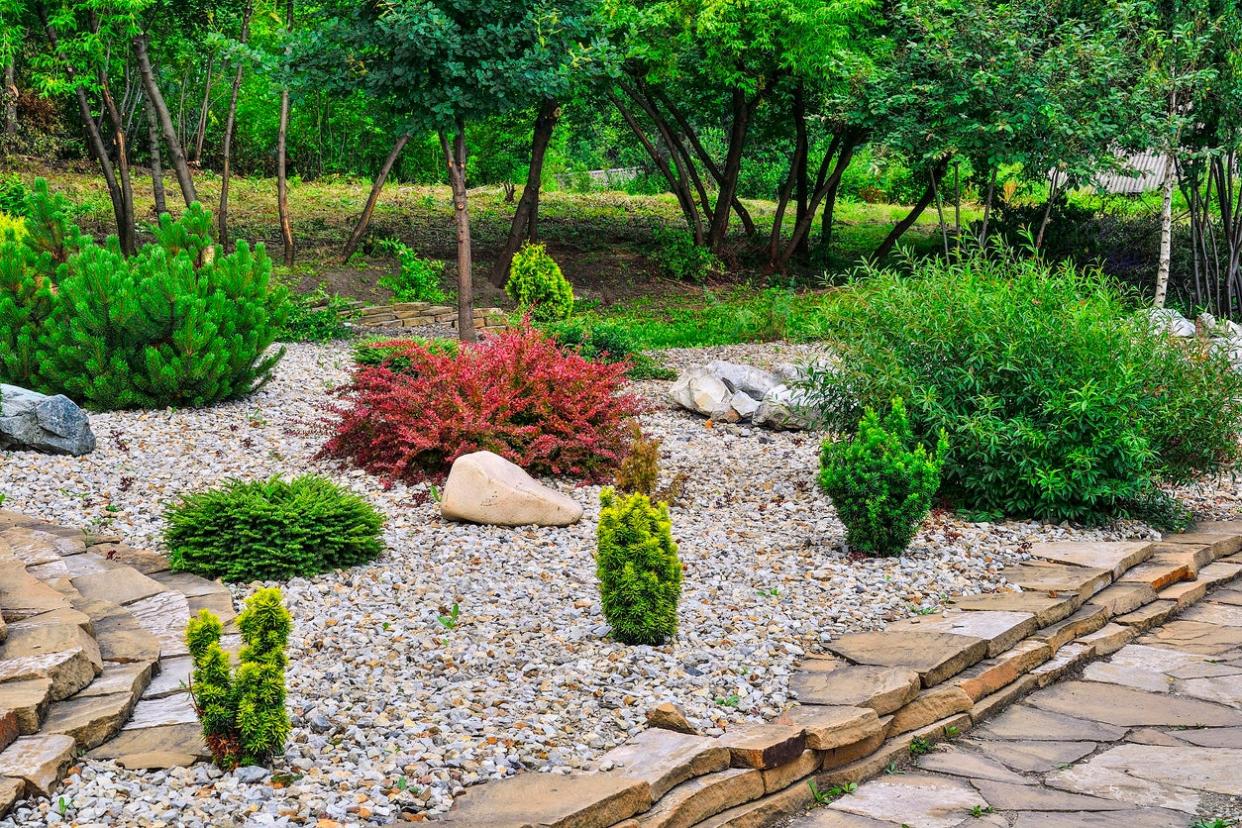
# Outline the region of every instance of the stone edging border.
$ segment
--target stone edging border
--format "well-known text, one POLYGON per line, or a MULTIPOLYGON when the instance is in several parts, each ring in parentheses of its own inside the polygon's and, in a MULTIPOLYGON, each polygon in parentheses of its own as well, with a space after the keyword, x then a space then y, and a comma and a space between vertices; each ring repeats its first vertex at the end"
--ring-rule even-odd
MULTIPOLYGON (((412 302, 383 305, 367 306, 360 302, 353 302, 349 309, 342 312, 343 317, 357 315, 356 325, 365 329, 415 328, 438 325, 456 329, 458 314, 457 307, 446 305, 437 305, 427 302, 412 302)), ((508 328, 508 316, 503 309, 496 307, 473 308, 474 329, 486 333, 500 332, 508 328)))
MULTIPOLYGON (((1201 524, 1195 532, 1173 535, 1162 541, 1036 543, 1030 560, 1001 573, 1022 591, 947 598, 945 612, 893 622, 883 631, 848 634, 828 644, 829 655, 806 657, 789 684, 800 703, 772 721, 743 726, 715 738, 653 726, 600 758, 592 771, 567 775, 526 773, 466 790, 439 822, 463 826, 553 826, 560 828, 758 828, 813 804, 815 791, 858 782, 910 761, 913 744, 921 749, 952 738, 1093 659, 1114 653, 1139 635, 1202 599, 1209 589, 1242 576, 1242 520, 1201 524)), ((667 726, 689 727, 675 715, 660 718, 667 726)))

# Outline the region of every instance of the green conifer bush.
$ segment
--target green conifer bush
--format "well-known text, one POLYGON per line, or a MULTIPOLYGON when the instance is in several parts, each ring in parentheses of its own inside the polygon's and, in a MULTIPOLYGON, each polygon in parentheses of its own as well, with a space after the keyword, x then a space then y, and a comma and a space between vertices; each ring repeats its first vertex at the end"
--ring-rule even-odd
POLYGON ((887 416, 881 419, 873 409, 866 409, 854 438, 842 440, 826 440, 821 451, 820 485, 831 499, 847 531, 847 542, 852 550, 881 555, 898 555, 906 548, 929 511, 932 499, 939 487, 941 469, 947 449, 947 438, 942 431, 934 454, 915 441, 903 401, 896 397, 887 416))
POLYGON ((528 313, 536 322, 550 322, 567 318, 572 314, 574 303, 572 286, 563 274, 560 268, 546 251, 544 245, 526 243, 518 250, 513 259, 508 280, 505 285, 506 292, 518 305, 521 312, 528 313))
POLYGON ((195 203, 176 222, 165 214, 151 231, 157 240, 126 259, 113 238, 102 246, 83 236, 70 220, 67 201, 49 193, 41 180, 29 196, 25 236, 0 241, 0 380, 48 393, 62 393, 89 408, 100 410, 205 405, 246 395, 264 385, 284 351, 270 349, 287 312, 286 289, 271 284, 271 263, 261 245, 251 248, 243 242, 229 255, 213 244, 211 215, 195 203))
POLYGON ((672 539, 667 504, 653 505, 648 497, 642 494, 619 495, 609 487, 601 492, 601 509, 597 534, 597 576, 599 580, 603 613, 610 624, 615 637, 624 643, 654 645, 662 644, 677 632, 677 608, 681 590, 682 568, 675 543, 672 539))
POLYGON ((382 517, 365 500, 322 477, 307 475, 286 481, 276 477, 263 481, 230 481, 222 486, 186 494, 167 509, 165 537, 172 568, 226 581, 281 580, 369 562, 381 551, 382 517))
POLYGON ((285 652, 291 628, 291 619, 278 588, 265 588, 251 595, 237 621, 244 642, 235 671, 220 643, 223 627, 218 617, 205 608, 191 619, 186 629, 186 639, 194 667, 190 689, 200 720, 204 738, 218 766, 228 771, 240 765, 263 765, 282 750, 291 728, 286 706, 285 670, 287 663, 285 652))

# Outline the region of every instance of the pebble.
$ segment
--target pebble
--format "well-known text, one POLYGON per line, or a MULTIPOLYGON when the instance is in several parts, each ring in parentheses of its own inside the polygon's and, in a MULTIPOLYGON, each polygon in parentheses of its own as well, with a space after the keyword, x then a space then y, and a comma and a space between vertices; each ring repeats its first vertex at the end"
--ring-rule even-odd
MULTIPOLYGON (((843 550, 843 528, 815 480, 820 435, 796 431, 758 434, 672 409, 660 381, 633 384, 651 402, 643 430, 661 440, 665 481, 678 471, 688 476, 683 499, 670 512, 685 571, 677 640, 660 647, 626 647, 612 640, 600 611, 593 556, 599 487, 547 481, 585 506, 585 519, 569 528, 513 529, 452 524, 440 519, 428 486, 385 485, 368 475, 316 459, 333 388, 347 379, 349 343, 290 345, 270 384, 248 399, 197 410, 132 411, 92 414, 98 449, 82 458, 0 454, 5 506, 60 523, 119 534, 130 542, 159 548, 163 504, 179 494, 233 477, 252 479, 314 471, 364 495, 386 515, 386 552, 372 564, 281 584, 295 623, 289 651, 288 701, 293 727, 285 754, 267 771, 247 767, 226 775, 207 763, 165 772, 128 771, 108 762, 85 759, 54 801, 30 800, 16 807, 0 826, 46 824, 61 816, 70 823, 126 826, 307 825, 322 819, 353 825, 387 825, 402 814, 439 815, 468 786, 523 770, 571 772, 645 728, 645 711, 663 702, 676 703, 699 732, 718 734, 737 723, 773 717, 788 703, 788 676, 799 658, 847 631, 871 629, 937 603, 944 594, 997 589, 1002 567, 1026 557, 1027 543, 1043 540, 1155 537, 1153 530, 1131 521, 1090 530, 1018 521, 974 525, 941 510, 932 514, 903 557, 859 560, 843 550), (437 620, 457 603, 458 625, 446 630, 437 620)), ((676 369, 720 358, 767 367, 814 357, 815 349, 776 343, 662 352, 656 356, 676 369)), ((1234 485, 1210 480, 1177 492, 1200 511, 1224 518, 1237 507, 1234 485)), ((235 586, 238 600, 256 585, 235 586)))

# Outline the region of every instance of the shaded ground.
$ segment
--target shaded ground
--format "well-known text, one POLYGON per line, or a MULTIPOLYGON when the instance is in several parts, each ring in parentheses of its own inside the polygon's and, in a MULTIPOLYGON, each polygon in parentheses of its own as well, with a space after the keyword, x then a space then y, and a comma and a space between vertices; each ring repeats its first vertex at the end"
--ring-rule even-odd
POLYGON ((1037 692, 962 739, 922 756, 913 771, 882 776, 789 823, 790 828, 953 828, 960 826, 1013 826, 1017 828, 1175 828, 1228 828, 1242 818, 1242 599, 1242 587, 1220 589, 1170 623, 1143 636, 1106 659, 1087 666, 1080 680, 1059 683, 1037 692))

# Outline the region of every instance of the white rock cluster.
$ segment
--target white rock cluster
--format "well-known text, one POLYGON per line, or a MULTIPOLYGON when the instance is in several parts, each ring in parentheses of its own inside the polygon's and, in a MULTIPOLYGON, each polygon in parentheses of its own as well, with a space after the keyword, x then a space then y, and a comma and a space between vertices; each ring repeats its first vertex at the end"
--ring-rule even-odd
POLYGON ((1230 362, 1235 370, 1242 371, 1242 326, 1230 320, 1219 320, 1208 312, 1203 312, 1193 322, 1172 308, 1152 308, 1149 313, 1152 321, 1157 329, 1179 338, 1190 338, 1201 335, 1210 339, 1213 348, 1227 353, 1230 362))
POLYGON ((781 364, 772 372, 744 364, 715 360, 702 367, 695 367, 682 371, 669 390, 669 397, 680 406, 718 421, 734 423, 749 423, 775 430, 797 430, 812 427, 814 412, 804 392, 795 385, 804 376, 804 370, 790 364, 781 364))

